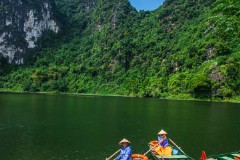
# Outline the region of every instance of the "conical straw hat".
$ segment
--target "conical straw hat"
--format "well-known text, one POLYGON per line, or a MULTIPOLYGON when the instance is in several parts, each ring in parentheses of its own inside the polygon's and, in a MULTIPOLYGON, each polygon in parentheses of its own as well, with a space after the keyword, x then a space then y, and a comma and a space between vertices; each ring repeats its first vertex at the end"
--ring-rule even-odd
POLYGON ((119 142, 119 145, 122 145, 122 143, 126 143, 130 144, 131 142, 124 138, 124 139, 119 142))
POLYGON ((163 134, 167 134, 168 133, 163 130, 162 130, 158 133, 159 135, 163 134))

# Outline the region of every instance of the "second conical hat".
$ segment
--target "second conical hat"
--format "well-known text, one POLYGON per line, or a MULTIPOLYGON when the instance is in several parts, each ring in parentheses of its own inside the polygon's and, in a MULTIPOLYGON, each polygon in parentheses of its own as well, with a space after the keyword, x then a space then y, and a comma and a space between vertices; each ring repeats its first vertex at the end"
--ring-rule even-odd
POLYGON ((168 133, 163 130, 162 130, 158 133, 159 135, 163 134, 167 134, 168 133))

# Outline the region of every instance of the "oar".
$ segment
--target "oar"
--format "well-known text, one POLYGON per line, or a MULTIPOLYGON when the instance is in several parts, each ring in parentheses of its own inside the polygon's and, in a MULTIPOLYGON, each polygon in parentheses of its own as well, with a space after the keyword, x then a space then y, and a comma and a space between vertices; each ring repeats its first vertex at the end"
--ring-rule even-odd
POLYGON ((157 147, 160 143, 161 142, 158 143, 151 148, 150 146, 150 149, 145 153, 144 154, 144 155, 148 154, 151 150, 157 147))
POLYGON ((178 148, 181 152, 185 154, 185 152, 178 146, 169 138, 168 138, 170 142, 178 148))
MULTIPOLYGON (((149 148, 151 149, 147 151, 144 155, 145 155, 151 151, 153 149, 157 147, 160 143, 161 142, 158 143, 154 146, 151 148, 149 148)), ((163 160, 165 159, 160 155, 162 159, 163 160)))
POLYGON ((109 160, 119 152, 122 150, 120 149, 118 150, 114 153, 108 158, 105 159, 108 160, 109 160))

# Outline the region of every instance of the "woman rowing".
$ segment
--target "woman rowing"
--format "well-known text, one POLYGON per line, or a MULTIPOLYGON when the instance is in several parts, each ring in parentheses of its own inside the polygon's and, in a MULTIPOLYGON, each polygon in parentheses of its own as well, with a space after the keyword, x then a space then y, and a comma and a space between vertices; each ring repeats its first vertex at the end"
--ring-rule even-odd
POLYGON ((121 150, 120 155, 115 158, 115 160, 132 160, 132 150, 129 145, 130 145, 131 142, 124 138, 124 139, 119 142, 120 143, 118 144, 122 146, 121 150))
POLYGON ((167 156, 172 154, 172 147, 168 146, 168 139, 166 135, 168 133, 163 130, 161 130, 158 134, 158 139, 159 145, 160 146, 156 147, 155 152, 156 152, 160 155, 163 156, 167 156))

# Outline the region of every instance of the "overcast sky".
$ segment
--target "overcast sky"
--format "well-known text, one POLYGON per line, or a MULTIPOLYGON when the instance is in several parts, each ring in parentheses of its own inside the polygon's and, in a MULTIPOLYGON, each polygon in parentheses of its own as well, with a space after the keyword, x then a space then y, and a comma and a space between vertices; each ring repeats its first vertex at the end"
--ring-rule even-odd
POLYGON ((154 10, 158 8, 164 1, 165 0, 130 0, 131 4, 138 10, 154 10))

